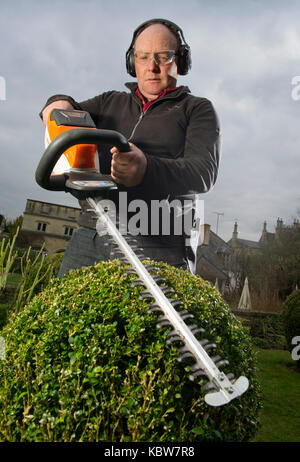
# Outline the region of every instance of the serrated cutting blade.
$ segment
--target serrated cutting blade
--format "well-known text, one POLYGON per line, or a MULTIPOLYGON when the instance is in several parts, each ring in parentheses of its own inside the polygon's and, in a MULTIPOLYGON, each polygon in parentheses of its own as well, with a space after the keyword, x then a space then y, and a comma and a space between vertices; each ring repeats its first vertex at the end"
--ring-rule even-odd
POLYGON ((163 325, 170 324, 178 337, 185 345, 186 350, 195 360, 194 370, 201 370, 207 377, 212 385, 217 391, 205 394, 205 402, 211 406, 220 406, 226 404, 235 398, 241 395, 248 389, 249 383, 246 377, 241 376, 233 383, 229 380, 228 376, 221 372, 213 360, 195 336, 198 333, 202 333, 203 329, 195 325, 189 326, 185 323, 180 314, 172 304, 173 299, 169 300, 165 293, 174 293, 173 289, 169 289, 158 285, 150 272, 154 269, 151 264, 147 270, 133 250, 119 231, 103 207, 92 198, 87 198, 87 201, 101 221, 122 252, 125 257, 120 260, 128 262, 136 273, 145 288, 141 299, 151 298, 154 299, 155 305, 160 308, 164 316, 163 325))

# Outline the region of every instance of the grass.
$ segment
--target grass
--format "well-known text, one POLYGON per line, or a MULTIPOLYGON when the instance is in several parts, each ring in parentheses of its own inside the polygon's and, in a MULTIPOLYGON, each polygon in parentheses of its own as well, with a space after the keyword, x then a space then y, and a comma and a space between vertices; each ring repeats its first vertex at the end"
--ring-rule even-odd
POLYGON ((258 349, 258 378, 262 388, 263 398, 263 408, 260 415, 261 423, 261 428, 254 440, 256 442, 300 442, 300 415, 299 411, 300 407, 300 373, 295 370, 295 362, 288 351, 280 350, 264 350, 258 349))

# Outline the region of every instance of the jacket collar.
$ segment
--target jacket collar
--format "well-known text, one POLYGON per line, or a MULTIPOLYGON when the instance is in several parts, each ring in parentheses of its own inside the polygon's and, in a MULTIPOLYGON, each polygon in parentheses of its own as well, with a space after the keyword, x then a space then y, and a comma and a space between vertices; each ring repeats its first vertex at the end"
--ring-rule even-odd
MULTIPOLYGON (((169 97, 176 97, 185 93, 190 93, 190 89, 186 86, 181 86, 176 90, 175 90, 169 94, 166 95, 169 97)), ((135 93, 137 88, 138 87, 137 82, 128 82, 124 84, 131 92, 135 97, 136 95, 135 93)))

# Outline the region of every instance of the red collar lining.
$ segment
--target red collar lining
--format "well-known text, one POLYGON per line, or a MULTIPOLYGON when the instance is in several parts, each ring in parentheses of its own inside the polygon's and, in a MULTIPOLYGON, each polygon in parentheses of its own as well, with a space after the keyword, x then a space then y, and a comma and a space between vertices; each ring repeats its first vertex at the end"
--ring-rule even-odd
POLYGON ((143 104, 143 109, 142 107, 143 112, 145 112, 151 104, 158 100, 160 98, 164 96, 168 93, 172 92, 178 89, 180 87, 177 87, 173 88, 167 88, 162 91, 155 99, 150 101, 146 101, 144 97, 140 91, 138 87, 136 90, 136 93, 138 97, 142 100, 143 104))

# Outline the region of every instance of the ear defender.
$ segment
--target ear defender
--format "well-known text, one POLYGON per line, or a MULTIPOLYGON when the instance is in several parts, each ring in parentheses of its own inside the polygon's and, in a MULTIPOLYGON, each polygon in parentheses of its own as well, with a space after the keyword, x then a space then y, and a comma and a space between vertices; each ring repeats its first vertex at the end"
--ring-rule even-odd
POLYGON ((177 66, 179 75, 186 75, 191 68, 191 51, 189 46, 185 41, 181 28, 171 21, 159 18, 149 20, 143 23, 134 31, 132 40, 130 45, 126 53, 126 67, 127 71, 132 77, 136 77, 135 67, 134 62, 134 45, 136 38, 140 32, 144 29, 149 25, 153 24, 160 23, 166 26, 178 37, 180 41, 180 45, 178 51, 177 50, 178 55, 177 66))

